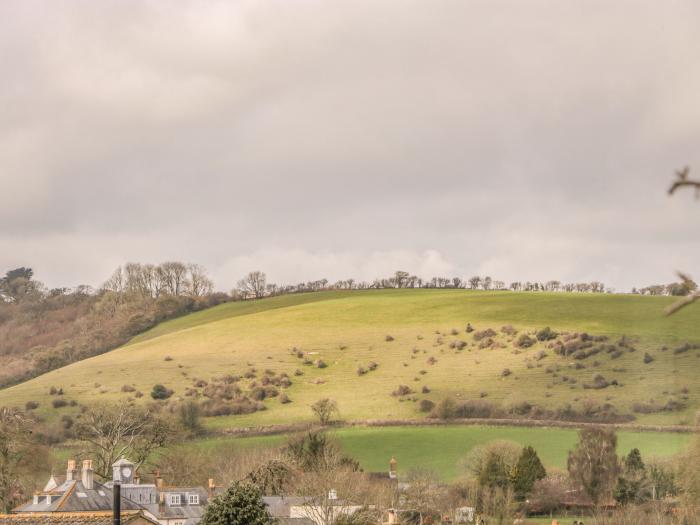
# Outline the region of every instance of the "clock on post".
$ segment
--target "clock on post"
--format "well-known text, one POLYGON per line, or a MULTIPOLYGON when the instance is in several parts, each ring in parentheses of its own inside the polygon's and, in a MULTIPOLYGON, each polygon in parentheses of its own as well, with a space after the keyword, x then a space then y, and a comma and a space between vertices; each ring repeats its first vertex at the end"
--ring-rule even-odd
POLYGON ((126 459, 122 458, 116 462, 112 465, 113 469, 113 481, 118 481, 123 484, 133 484, 134 468, 134 464, 130 461, 126 459))

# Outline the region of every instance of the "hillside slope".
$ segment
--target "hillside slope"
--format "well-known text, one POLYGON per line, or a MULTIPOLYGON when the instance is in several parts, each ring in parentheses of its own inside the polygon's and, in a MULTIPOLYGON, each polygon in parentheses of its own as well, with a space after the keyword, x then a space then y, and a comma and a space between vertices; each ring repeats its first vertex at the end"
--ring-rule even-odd
POLYGON ((417 401, 425 398, 437 401, 448 395, 463 399, 485 398, 504 407, 525 401, 553 409, 568 402, 578 405, 589 399, 599 403, 613 403, 618 410, 629 413, 635 403, 644 403, 654 413, 638 416, 639 422, 669 423, 690 422, 700 402, 700 381, 695 378, 700 350, 673 351, 685 341, 700 343, 700 308, 690 308, 669 319, 661 313, 669 298, 616 295, 545 294, 451 290, 379 290, 295 295, 242 303, 230 303, 164 323, 118 350, 56 370, 28 382, 0 391, 0 405, 24 405, 28 400, 39 402, 42 415, 54 417, 76 408, 51 409, 50 387, 63 388, 63 398, 83 404, 134 397, 134 392, 122 392, 124 384, 147 395, 135 401, 143 403, 154 384, 161 383, 175 391, 174 399, 205 391, 195 387, 196 380, 207 381, 228 374, 243 376, 253 368, 257 371, 237 383, 245 392, 264 383, 264 371, 288 375, 293 384, 283 390, 292 401, 283 405, 277 396, 264 401, 265 410, 246 415, 214 417, 210 424, 217 427, 291 422, 311 418, 309 406, 320 397, 336 398, 343 418, 421 418, 417 401), (518 336, 547 326, 559 332, 584 332, 609 338, 605 344, 613 346, 622 335, 628 337, 618 356, 605 352, 580 360, 559 355, 549 346, 557 341, 539 342, 528 348, 517 347, 518 336), (594 384, 597 374, 617 383, 601 389, 583 388, 594 384), (416 393, 401 397, 390 395, 400 385, 406 385, 416 393), (473 335, 491 327, 497 334, 477 342, 473 335), (377 369, 358 376, 358 366, 367 369, 371 362, 377 363, 377 369), (500 328, 511 324, 520 334, 503 334, 500 328), (670 400, 677 402, 672 411, 658 411, 670 400), (310 363, 322 360, 328 367, 319 368, 310 363), (456 341, 467 343, 463 349, 455 348, 456 341), (467 322, 476 332, 465 333, 467 322), (653 360, 644 364, 646 352, 653 360), (424 385, 431 391, 421 394, 424 385), (293 375, 298 368, 304 375, 293 375))

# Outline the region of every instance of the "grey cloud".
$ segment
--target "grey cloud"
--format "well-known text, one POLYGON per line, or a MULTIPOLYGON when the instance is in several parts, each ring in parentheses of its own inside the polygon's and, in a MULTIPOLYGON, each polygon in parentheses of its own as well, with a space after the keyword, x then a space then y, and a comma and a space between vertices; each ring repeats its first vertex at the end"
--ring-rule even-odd
POLYGON ((696 2, 505 2, 183 2, 76 1, 52 4, 22 0, 0 6, 0 53, 8 80, 0 84, 0 192, 0 267, 31 264, 49 284, 99 283, 115 265, 127 260, 187 259, 209 267, 221 289, 228 289, 245 267, 266 269, 281 280, 349 277, 369 278, 400 265, 414 272, 492 273, 501 279, 602 279, 620 289, 672 278, 673 268, 700 268, 696 229, 700 206, 684 195, 670 201, 663 192, 674 168, 686 163, 698 165, 700 38, 693 23, 700 15, 696 2))

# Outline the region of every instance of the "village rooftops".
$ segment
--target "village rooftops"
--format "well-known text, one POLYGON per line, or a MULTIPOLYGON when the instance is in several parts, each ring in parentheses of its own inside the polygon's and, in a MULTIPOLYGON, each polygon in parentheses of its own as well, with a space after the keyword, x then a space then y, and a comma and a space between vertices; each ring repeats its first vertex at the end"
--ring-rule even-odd
MULTIPOLYGON (((0 525, 112 525, 112 512, 33 512, 31 513, 9 514, 0 514, 0 525)), ((138 525, 158 525, 157 521, 144 515, 143 511, 128 510, 121 513, 121 524, 138 525)))

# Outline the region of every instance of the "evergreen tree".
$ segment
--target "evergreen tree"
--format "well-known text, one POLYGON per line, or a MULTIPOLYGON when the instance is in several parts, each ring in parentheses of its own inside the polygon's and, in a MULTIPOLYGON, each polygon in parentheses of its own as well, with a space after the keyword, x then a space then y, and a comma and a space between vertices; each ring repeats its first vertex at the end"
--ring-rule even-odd
POLYGON ((618 478, 618 482, 614 492, 614 498, 622 505, 633 502, 643 502, 651 497, 647 476, 646 469, 639 450, 635 447, 623 460, 623 474, 618 478))
POLYGON ((518 498, 523 498, 532 491, 535 482, 546 477, 546 471, 540 460, 537 453, 533 447, 527 445, 522 451, 514 470, 512 480, 515 493, 518 498))
POLYGON ((253 485, 233 482, 223 494, 217 497, 209 504, 201 521, 202 525, 272 525, 274 521, 262 499, 259 489, 253 485))

